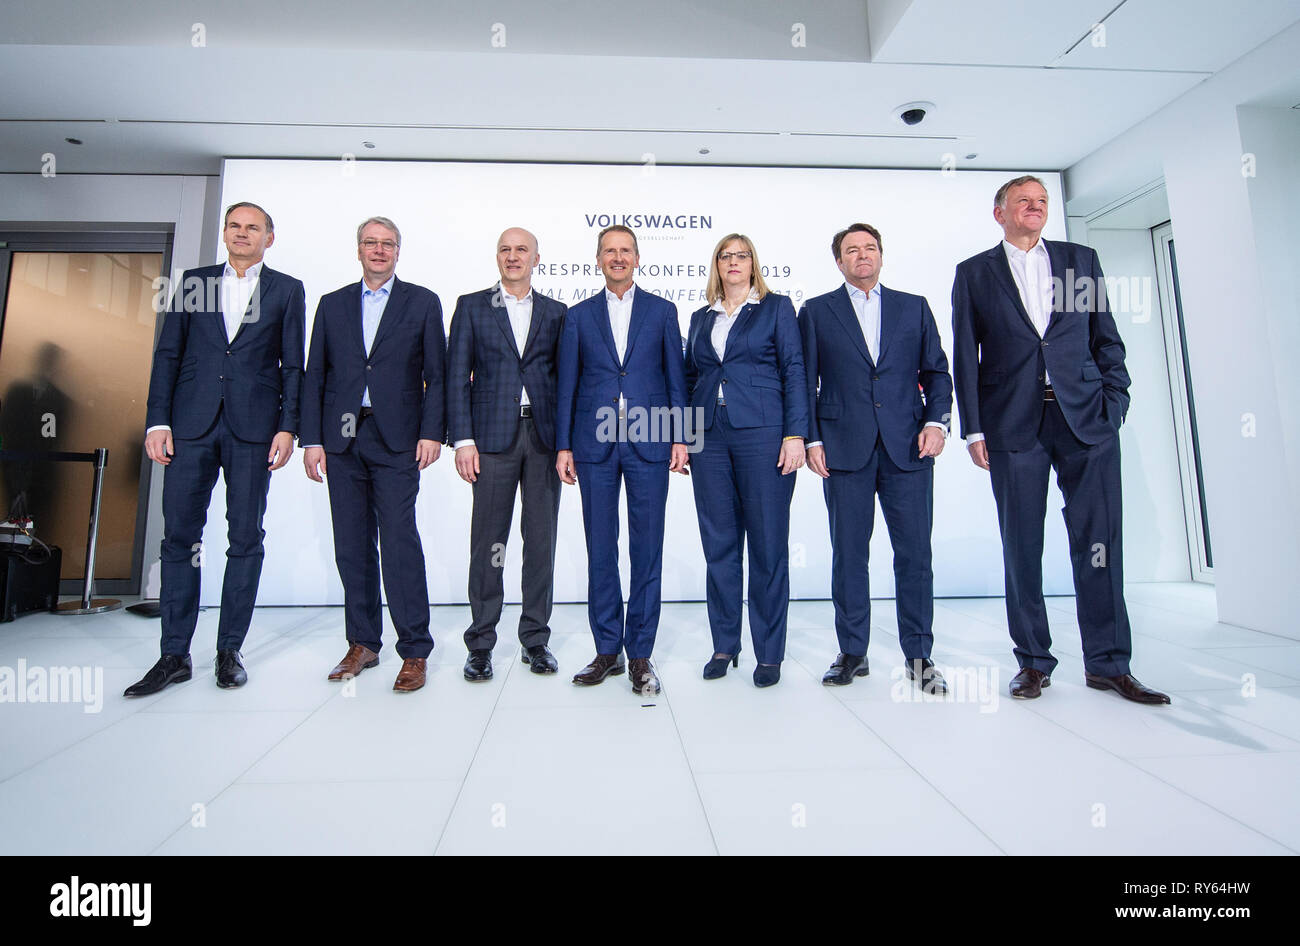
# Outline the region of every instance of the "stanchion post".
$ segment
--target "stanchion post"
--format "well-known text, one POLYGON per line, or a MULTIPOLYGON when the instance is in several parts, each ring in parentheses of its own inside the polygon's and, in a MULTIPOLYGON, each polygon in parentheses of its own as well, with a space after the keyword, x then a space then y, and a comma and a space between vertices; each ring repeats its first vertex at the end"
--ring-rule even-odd
POLYGON ((107 598, 93 599, 94 576, 103 480, 103 474, 106 467, 108 450, 101 447, 94 450, 92 489, 82 595, 80 602, 72 601, 60 603, 55 609, 58 614, 88 614, 118 609, 123 605, 120 600, 107 598))

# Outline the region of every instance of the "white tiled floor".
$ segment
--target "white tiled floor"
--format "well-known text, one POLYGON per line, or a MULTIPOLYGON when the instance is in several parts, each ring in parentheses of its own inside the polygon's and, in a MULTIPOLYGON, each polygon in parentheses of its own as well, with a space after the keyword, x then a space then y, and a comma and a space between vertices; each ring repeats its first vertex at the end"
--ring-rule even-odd
POLYGON ((1216 623, 1213 589, 1191 584, 1131 585, 1135 675, 1175 697, 1170 707, 1142 707, 1085 687, 1073 600, 1048 600, 1060 666, 1041 700, 1021 703, 1005 697, 1014 667, 1001 599, 948 599, 935 602, 935 657, 961 699, 925 699, 902 677, 892 601, 876 602, 870 674, 846 688, 823 688, 818 680, 836 651, 830 602, 793 602, 783 680, 771 690, 753 688, 749 656, 723 680, 705 682, 699 672, 711 649, 703 604, 665 604, 656 658, 665 692, 655 700, 639 700, 620 676, 592 689, 568 682, 593 653, 583 605, 557 606, 552 647, 562 667, 559 677, 536 677, 520 663, 512 631, 518 608, 507 608, 493 682, 471 686, 461 678, 466 607, 434 608, 435 652, 425 690, 404 696, 390 690, 399 662, 390 650, 349 688, 324 680, 344 649, 341 608, 259 608, 244 652, 251 683, 237 691, 219 691, 210 676, 217 612, 203 612, 195 639, 195 680, 135 702, 119 696, 156 659, 158 622, 119 612, 81 618, 30 615, 0 627, 0 668, 88 667, 102 675, 102 690, 80 703, 0 702, 0 853, 1009 853, 1300 853, 1300 642, 1216 623))

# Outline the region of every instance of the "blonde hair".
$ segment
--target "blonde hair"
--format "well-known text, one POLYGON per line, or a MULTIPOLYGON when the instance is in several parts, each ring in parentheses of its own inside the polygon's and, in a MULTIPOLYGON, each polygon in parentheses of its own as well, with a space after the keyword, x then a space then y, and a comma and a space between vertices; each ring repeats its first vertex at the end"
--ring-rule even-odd
POLYGON ((751 255, 751 287, 761 300, 768 294, 769 290, 762 276, 756 251, 750 238, 740 233, 731 233, 721 239, 715 247, 711 260, 708 281, 706 287, 706 299, 711 306, 724 297, 724 291, 718 265, 718 257, 728 243, 735 241, 742 242, 751 255))

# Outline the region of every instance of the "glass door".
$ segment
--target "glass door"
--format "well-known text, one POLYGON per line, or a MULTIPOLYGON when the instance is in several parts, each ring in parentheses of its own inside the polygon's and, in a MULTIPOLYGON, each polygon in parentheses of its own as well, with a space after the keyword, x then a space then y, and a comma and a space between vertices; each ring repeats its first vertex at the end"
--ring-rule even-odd
POLYGON ((97 547, 96 586, 100 592, 138 594, 144 517, 148 480, 142 460, 146 402, 156 322, 155 297, 164 265, 165 248, 144 252, 22 250, 20 241, 10 241, 0 261, 8 264, 0 332, 0 432, 4 449, 37 453, 37 459, 9 460, 0 465, 0 511, 6 518, 17 501, 24 504, 38 539, 61 548, 64 593, 79 591, 84 568, 93 465, 38 459, 41 452, 91 452, 100 446, 108 449, 97 547))

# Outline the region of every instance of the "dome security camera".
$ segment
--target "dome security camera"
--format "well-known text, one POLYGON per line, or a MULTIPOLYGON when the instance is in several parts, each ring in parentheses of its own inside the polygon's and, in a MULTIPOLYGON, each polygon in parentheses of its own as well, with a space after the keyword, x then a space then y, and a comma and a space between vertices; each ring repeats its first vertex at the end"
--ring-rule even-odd
POLYGON ((918 125, 924 121, 929 113, 935 109, 935 105, 930 102, 911 102, 898 106, 892 114, 898 120, 909 127, 918 125))

